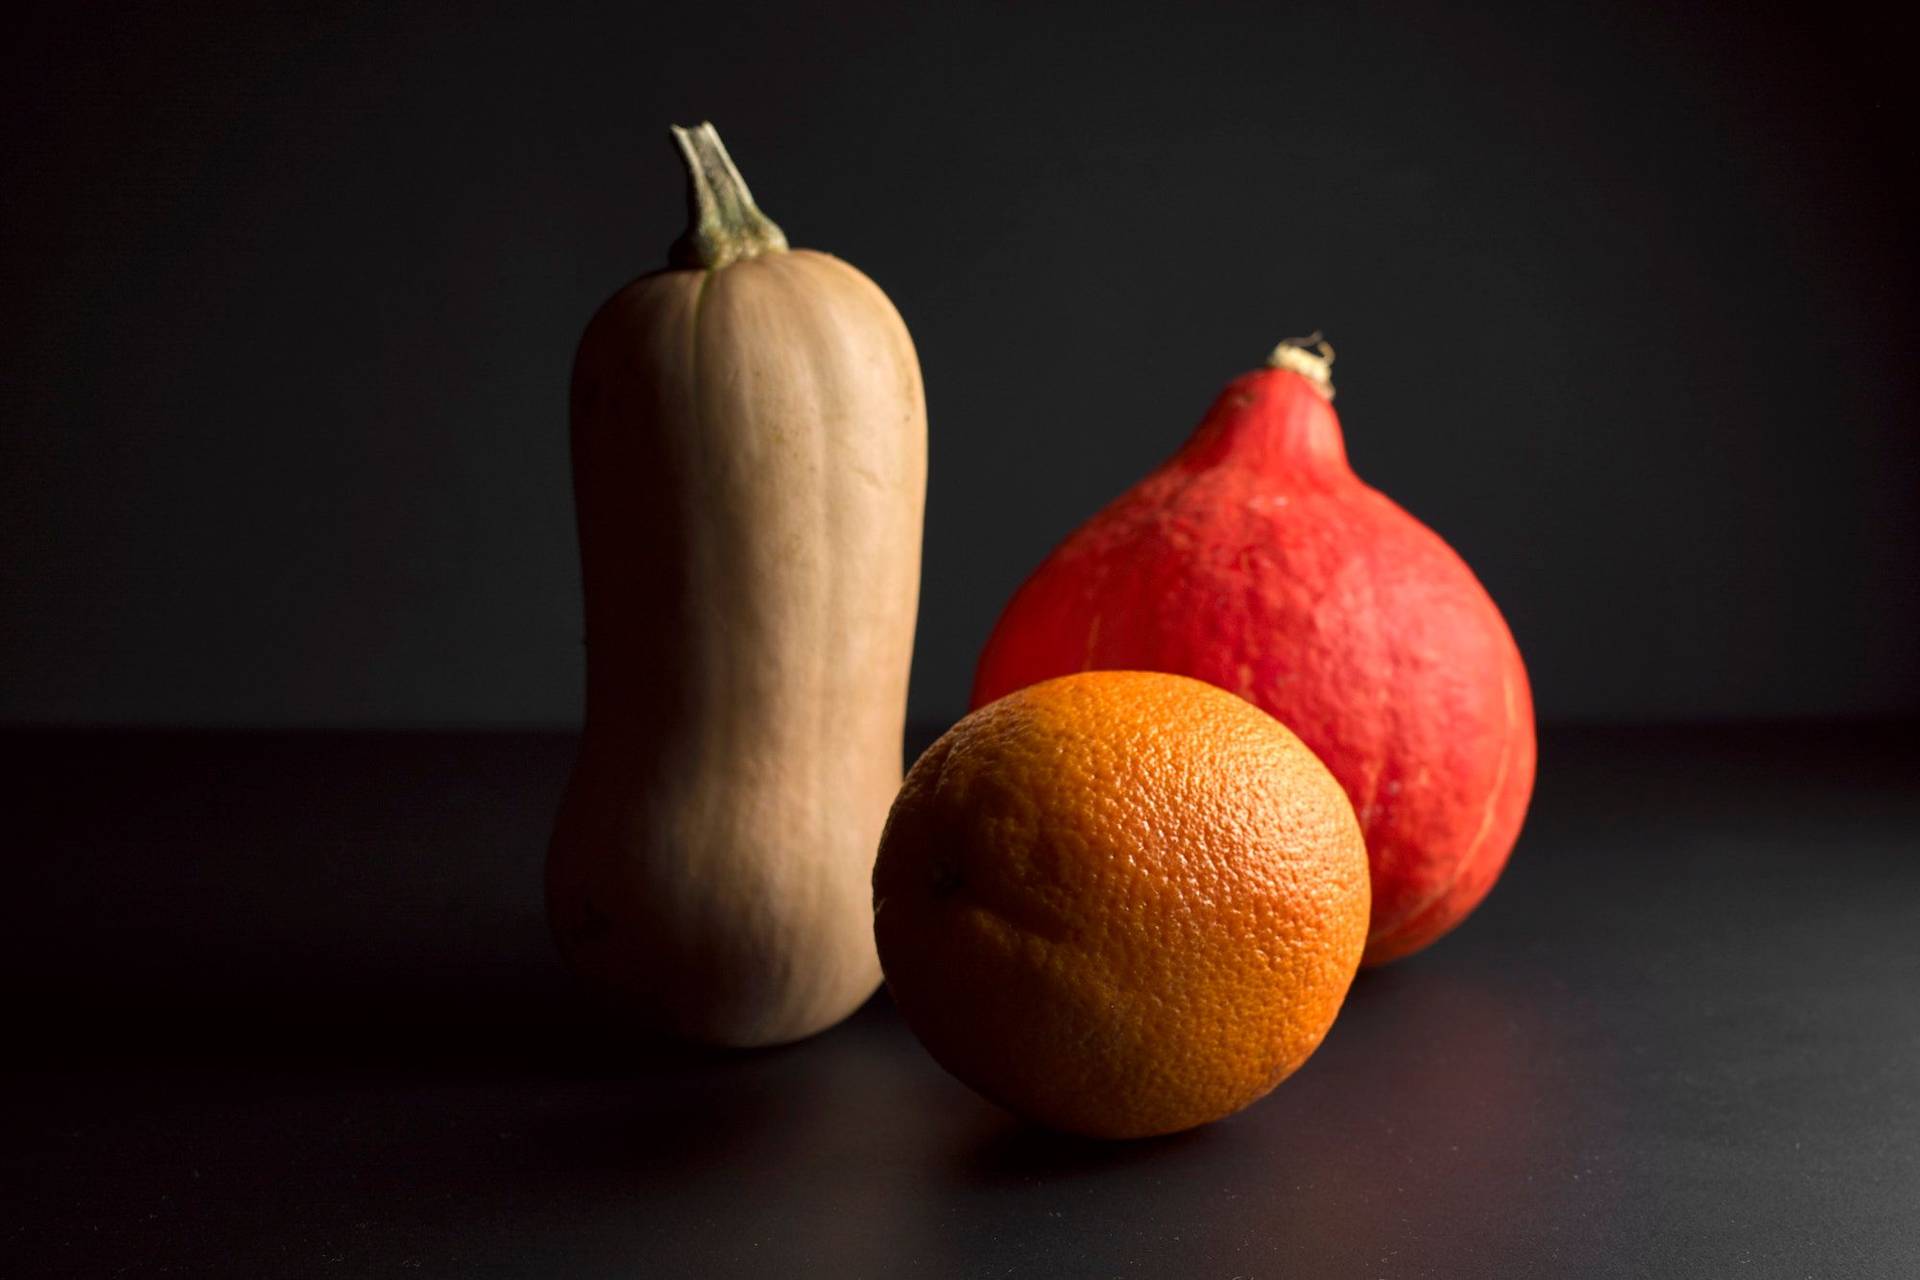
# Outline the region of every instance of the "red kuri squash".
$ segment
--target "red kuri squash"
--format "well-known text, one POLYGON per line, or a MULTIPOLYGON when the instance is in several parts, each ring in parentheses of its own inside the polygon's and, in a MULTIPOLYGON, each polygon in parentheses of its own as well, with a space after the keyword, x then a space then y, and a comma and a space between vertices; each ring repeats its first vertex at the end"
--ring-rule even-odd
POLYGON ((1364 963, 1376 966, 1420 949, 1460 922, 1489 892, 1517 838, 1531 792, 1536 755, 1530 687, 1518 649, 1497 607, 1466 564, 1442 539, 1351 471, 1331 399, 1330 348, 1307 340, 1282 344, 1267 366, 1231 382, 1189 440, 1171 459, 1084 524, 1044 561, 1008 604, 980 659, 973 696, 976 707, 1039 680, 1083 669, 1143 669, 1190 675, 1240 694, 1283 721, 1318 754, 1347 790, 1366 836, 1372 872, 1372 916, 1364 963))

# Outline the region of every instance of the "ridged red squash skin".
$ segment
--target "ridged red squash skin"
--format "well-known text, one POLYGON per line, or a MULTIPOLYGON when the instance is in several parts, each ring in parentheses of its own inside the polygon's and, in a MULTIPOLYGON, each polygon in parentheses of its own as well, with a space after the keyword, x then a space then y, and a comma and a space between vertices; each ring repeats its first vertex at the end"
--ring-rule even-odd
POLYGON ((1519 651, 1496 605, 1465 563, 1441 538, 1351 472, 1333 406, 1305 376, 1287 369, 1262 369, 1231 382, 1179 453, 1072 533, 1015 593, 982 652, 973 693, 975 707, 1043 679, 1084 669, 1141 669, 1189 675, 1238 693, 1276 716, 1312 748, 1346 788, 1365 832, 1372 871, 1373 909, 1364 965, 1380 965, 1425 947, 1463 919, 1492 888, 1520 831, 1534 780, 1536 749, 1530 688, 1519 651))

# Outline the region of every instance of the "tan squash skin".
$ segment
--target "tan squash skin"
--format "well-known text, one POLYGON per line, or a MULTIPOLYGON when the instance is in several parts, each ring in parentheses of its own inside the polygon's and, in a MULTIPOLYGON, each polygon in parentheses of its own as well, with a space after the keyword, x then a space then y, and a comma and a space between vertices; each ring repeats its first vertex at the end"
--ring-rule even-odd
POLYGON ((799 1039, 840 1021, 876 989, 880 976, 872 938, 870 877, 882 823, 902 778, 903 721, 917 600, 926 461, 925 409, 919 366, 905 325, 880 289, 851 266, 821 252, 772 250, 711 270, 664 270, 624 288, 592 319, 577 351, 572 390, 572 442, 586 609, 588 667, 586 732, 550 845, 547 886, 550 920, 568 962, 648 1028, 711 1043, 749 1047, 799 1039))

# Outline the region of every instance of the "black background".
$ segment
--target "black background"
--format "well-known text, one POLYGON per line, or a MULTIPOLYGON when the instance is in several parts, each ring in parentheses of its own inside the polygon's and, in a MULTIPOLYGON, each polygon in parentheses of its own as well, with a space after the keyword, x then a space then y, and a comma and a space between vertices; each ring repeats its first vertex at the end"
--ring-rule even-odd
POLYGON ((12 1042, 0 1085, 0 1271, 36 1275, 1813 1275, 1912 1276, 1920 1259, 1920 946, 1919 766, 1920 486, 1916 482, 1914 24, 1839 5, 883 5, 380 5, 44 6, 10 18, 0 56, 0 723, 0 853, 0 998, 12 1042), (910 750, 961 710, 974 657, 1004 597, 1057 538, 1179 444, 1219 387, 1284 336, 1326 328, 1356 467, 1457 545, 1513 621, 1547 726, 1529 825, 1495 893, 1440 945, 1358 981, 1328 1042, 1290 1083, 1236 1118, 1158 1143, 1082 1144, 1021 1125, 940 1072, 879 996, 839 1029, 770 1054, 716 1054, 638 1042, 586 1005, 545 935, 541 852, 574 747, 582 652, 563 415, 572 343, 601 298, 661 260, 683 217, 666 123, 716 120, 763 203, 798 244, 839 252, 886 287, 916 334, 928 380, 933 461, 910 750), (1566 720, 1727 720, 1734 726, 1565 725, 1566 720))
POLYGON ((619 283, 660 263, 683 213, 666 123, 716 120, 764 205, 800 244, 838 252, 884 285, 917 335, 930 392, 932 473, 913 715, 936 724, 961 710, 973 659, 1002 600, 1056 539, 1178 444, 1225 379, 1257 363, 1277 338, 1323 326, 1339 348, 1340 400, 1357 469, 1451 539, 1502 602, 1529 660, 1544 718, 1654 719, 1911 712, 1920 707, 1920 485, 1915 484, 1915 296, 1912 27, 1829 6, 1016 5, 358 5, 49 7, 14 21, 0 78, 5 434, 0 718, 16 722, 268 725, 571 724, 582 668, 564 427, 567 363, 584 318, 619 283))

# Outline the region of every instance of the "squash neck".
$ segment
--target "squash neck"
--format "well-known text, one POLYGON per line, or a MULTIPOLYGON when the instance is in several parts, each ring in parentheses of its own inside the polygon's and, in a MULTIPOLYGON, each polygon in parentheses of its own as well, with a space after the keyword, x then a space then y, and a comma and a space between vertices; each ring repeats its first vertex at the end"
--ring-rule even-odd
POLYGON ((1266 368, 1240 376, 1225 388, 1183 451, 1183 462, 1194 470, 1229 464, 1271 474, 1336 483, 1351 476, 1340 425, 1330 403, 1308 375, 1292 369, 1266 368))
POLYGON ((787 251, 789 245, 781 228, 759 209, 712 123, 704 122, 690 129, 671 125, 671 132, 687 172, 689 227, 669 250, 669 263, 673 268, 713 270, 766 253, 787 251))

